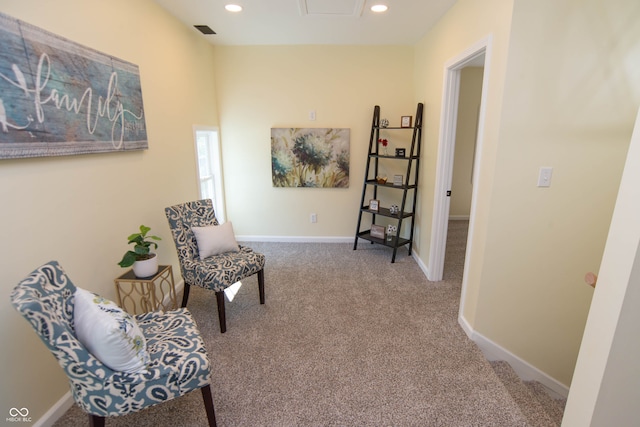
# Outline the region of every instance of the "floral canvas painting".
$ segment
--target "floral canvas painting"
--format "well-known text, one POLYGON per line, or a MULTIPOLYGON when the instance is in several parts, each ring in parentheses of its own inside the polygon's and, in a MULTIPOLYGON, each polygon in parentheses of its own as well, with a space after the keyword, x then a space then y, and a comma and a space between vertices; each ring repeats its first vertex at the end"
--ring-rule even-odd
POLYGON ((350 138, 350 129, 346 128, 271 128, 272 181, 274 187, 304 187, 327 188, 347 188, 349 184, 350 138))

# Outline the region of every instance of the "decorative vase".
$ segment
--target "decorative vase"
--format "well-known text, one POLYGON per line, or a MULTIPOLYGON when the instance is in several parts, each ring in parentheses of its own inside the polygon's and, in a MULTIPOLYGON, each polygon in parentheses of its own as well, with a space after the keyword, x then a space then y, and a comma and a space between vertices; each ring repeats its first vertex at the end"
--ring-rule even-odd
POLYGON ((390 242, 395 238, 397 231, 397 226, 389 225, 387 226, 386 237, 388 242, 390 242))
POLYGON ((150 277, 154 275, 158 272, 158 259, 155 253, 148 259, 135 261, 132 268, 135 276, 139 278, 143 278, 150 277))

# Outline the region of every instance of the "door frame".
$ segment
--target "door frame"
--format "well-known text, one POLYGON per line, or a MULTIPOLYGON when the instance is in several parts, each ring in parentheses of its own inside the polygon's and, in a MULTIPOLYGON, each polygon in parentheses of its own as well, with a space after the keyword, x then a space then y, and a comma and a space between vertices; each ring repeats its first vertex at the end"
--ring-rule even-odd
POLYGON ((489 68, 491 53, 492 37, 488 36, 468 48, 445 63, 442 106, 440 124, 433 213, 432 218, 432 228, 429 257, 428 280, 440 282, 443 278, 450 203, 450 198, 446 193, 451 190, 453 170, 461 69, 478 61, 484 56, 484 70, 479 114, 478 119, 478 133, 474 159, 472 196, 469 223, 469 230, 466 249, 462 287, 461 308, 464 300, 463 296, 466 288, 466 274, 471 252, 478 183, 481 175, 480 161, 483 149, 484 127, 487 98, 487 91, 490 72, 489 68))

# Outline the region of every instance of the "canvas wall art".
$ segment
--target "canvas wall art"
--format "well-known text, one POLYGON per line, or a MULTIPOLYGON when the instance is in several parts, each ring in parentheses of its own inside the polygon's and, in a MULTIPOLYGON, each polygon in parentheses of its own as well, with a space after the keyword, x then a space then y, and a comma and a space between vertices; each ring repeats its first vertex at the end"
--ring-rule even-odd
POLYGON ((346 128, 271 128, 271 137, 272 179, 273 187, 347 188, 349 184, 350 138, 350 129, 346 128))
POLYGON ((0 159, 65 155, 146 149, 148 146, 139 71, 136 65, 99 52, 0 13, 0 114, 0 159))

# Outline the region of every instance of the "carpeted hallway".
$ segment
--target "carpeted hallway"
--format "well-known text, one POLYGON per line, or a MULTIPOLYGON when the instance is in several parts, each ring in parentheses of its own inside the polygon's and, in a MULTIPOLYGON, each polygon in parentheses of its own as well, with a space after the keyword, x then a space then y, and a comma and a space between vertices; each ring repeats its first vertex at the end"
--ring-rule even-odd
MULTIPOLYGON (((395 264, 390 264, 390 249, 360 241, 356 252, 351 244, 301 243, 253 243, 248 245, 266 255, 266 305, 259 305, 256 277, 246 280, 232 302, 227 303, 227 333, 219 333, 214 293, 200 289, 192 289, 189 305, 204 336, 209 355, 213 362, 213 390, 218 426, 525 426, 528 422, 476 345, 467 338, 457 323, 457 316, 467 223, 455 220, 450 227, 444 282, 429 282, 412 257, 400 249, 395 264)), ((107 419, 107 426, 207 426, 201 394, 196 392, 133 415, 107 419)), ((88 419, 75 405, 57 422, 56 426, 88 425, 88 419)))

